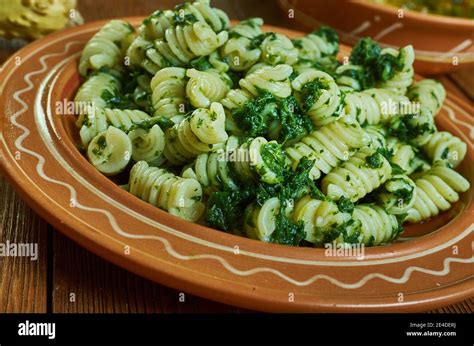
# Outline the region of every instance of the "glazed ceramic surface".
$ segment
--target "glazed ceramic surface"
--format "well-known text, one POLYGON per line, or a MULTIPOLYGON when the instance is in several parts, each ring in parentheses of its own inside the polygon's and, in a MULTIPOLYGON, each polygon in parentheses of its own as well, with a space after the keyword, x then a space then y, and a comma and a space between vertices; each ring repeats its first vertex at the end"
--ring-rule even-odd
POLYGON ((449 72, 454 72, 474 65, 474 20, 463 18, 426 14, 407 10, 401 12, 394 6, 373 3, 366 0, 279 0, 280 7, 286 12, 290 11, 294 21, 304 30, 312 30, 323 23, 336 28, 343 42, 354 44, 362 37, 369 36, 380 42, 384 46, 401 47, 411 43, 414 47, 416 52, 415 71, 420 74, 427 75, 449 72))
MULTIPOLYGON (((60 114, 56 106, 72 99, 80 83, 77 67, 78 58, 85 43, 106 21, 101 21, 53 34, 26 47, 4 64, 0 73, 1 102, 1 154, 2 170, 28 203, 59 230, 83 246, 114 263, 140 275, 180 290, 229 304, 265 311, 335 311, 349 312, 372 311, 421 311, 452 303, 474 295, 474 259, 473 188, 463 194, 460 201, 448 212, 427 223, 408 227, 400 240, 395 244, 365 249, 364 257, 350 256, 328 256, 324 249, 290 247, 260 242, 232 235, 185 221, 143 202, 120 188, 96 170, 77 149, 78 132, 74 124, 75 116, 60 114)), ((436 119, 438 127, 462 138, 468 145, 468 154, 459 169, 474 187, 474 124, 471 106, 449 94, 445 104, 436 119)), ((303 33, 270 27, 265 27, 295 37, 303 33)), ((137 26, 143 19, 124 18, 137 26)), ((348 47, 342 47, 342 54, 349 54, 348 47)))

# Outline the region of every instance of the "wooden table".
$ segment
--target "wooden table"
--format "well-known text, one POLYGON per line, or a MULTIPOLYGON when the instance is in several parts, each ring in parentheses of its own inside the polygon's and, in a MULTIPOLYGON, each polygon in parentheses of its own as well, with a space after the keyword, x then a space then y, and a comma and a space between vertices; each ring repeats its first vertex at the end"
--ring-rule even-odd
MULTIPOLYGON (((80 247, 57 231, 27 206, 1 175, 0 184, 0 203, 1 209, 0 242, 38 243, 39 258, 36 262, 24 257, 0 257, 0 312, 62 312, 97 313, 110 312, 114 313, 191 312, 243 312, 244 310, 203 299, 186 294, 182 302, 183 293, 146 280, 111 264, 80 247)), ((145 15, 159 8, 168 8, 180 1, 162 0, 157 1, 147 0, 134 1, 130 0, 79 0, 79 10, 86 21, 108 18, 137 15, 145 15)), ((214 5, 225 10, 231 18, 241 19, 251 16, 260 16, 269 24, 291 27, 292 23, 277 8, 274 0, 213 0, 214 5)), ((439 78, 447 89, 472 102, 474 98, 474 71, 464 71, 439 78)), ((439 309, 432 312, 474 312, 474 298, 439 309)))

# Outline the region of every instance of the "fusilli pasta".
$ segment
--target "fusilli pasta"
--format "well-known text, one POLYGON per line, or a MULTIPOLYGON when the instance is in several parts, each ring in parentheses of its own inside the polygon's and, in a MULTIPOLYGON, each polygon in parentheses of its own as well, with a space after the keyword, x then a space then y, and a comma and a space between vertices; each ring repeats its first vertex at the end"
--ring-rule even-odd
POLYGON ((209 107, 212 102, 217 102, 224 98, 229 90, 229 84, 231 84, 229 77, 224 74, 220 74, 218 71, 211 69, 204 71, 200 71, 193 69, 188 69, 186 75, 189 79, 186 86, 186 95, 192 105, 197 108, 204 108, 209 107))
POLYGON ((112 20, 102 27, 102 29, 94 35, 84 48, 81 55, 78 68, 81 76, 85 76, 92 71, 100 69, 104 67, 111 68, 118 68, 123 59, 124 55, 133 39, 135 30, 129 23, 119 20, 112 20))
POLYGON ((414 71, 413 67, 414 57, 415 57, 413 47, 410 45, 400 48, 398 51, 392 48, 384 48, 381 53, 382 59, 385 54, 391 55, 397 58, 401 65, 401 70, 395 72, 392 78, 379 84, 379 87, 389 89, 401 95, 405 94, 408 88, 413 82, 414 71))
POLYGON ((305 240, 312 243, 321 244, 325 242, 327 235, 335 226, 342 225, 351 219, 351 214, 340 212, 335 202, 328 200, 323 200, 313 199, 309 196, 305 196, 296 203, 293 214, 293 219, 298 222, 303 221, 304 222, 305 240))
POLYGON ((165 145, 165 135, 159 125, 155 124, 150 129, 138 128, 132 129, 128 134, 133 147, 132 158, 135 161, 145 161, 149 163, 158 164, 163 152, 165 145))
POLYGON ((202 190, 198 180, 178 177, 162 168, 151 167, 144 161, 139 161, 133 167, 130 172, 129 187, 129 192, 147 202, 155 206, 167 211, 171 214, 185 219, 191 221, 197 221, 204 211, 205 207, 201 201, 202 197, 202 190))
MULTIPOLYGON (((357 228, 358 241, 356 242, 370 246, 374 246, 391 242, 403 231, 395 215, 389 213, 379 206, 375 205, 360 204, 355 206, 353 213, 353 218, 355 221, 360 223, 360 228, 357 228)), ((355 243, 353 239, 351 243, 355 243)))
POLYGON ((152 92, 152 103, 154 110, 154 116, 170 118, 176 115, 185 114, 187 110, 185 101, 187 80, 186 73, 186 69, 177 67, 168 67, 158 71, 152 79, 150 85, 152 92))
MULTIPOLYGON (((92 106, 91 108, 104 108, 107 106, 107 102, 104 97, 106 93, 113 95, 117 94, 121 89, 121 83, 114 75, 102 72, 98 72, 87 79, 80 87, 74 99, 75 103, 82 104, 88 104, 92 106)), ((82 126, 82 122, 79 126, 82 126)))
POLYGON ((415 181, 417 194, 414 205, 408 212, 407 221, 414 222, 419 222, 430 218, 437 215, 442 211, 448 210, 452 204, 459 200, 459 193, 467 191, 470 186, 469 182, 457 172, 450 168, 445 166, 442 162, 438 162, 428 171, 424 173, 415 181))
POLYGON ((331 198, 337 200, 343 197, 348 198, 354 202, 360 199, 377 188, 391 177, 391 168, 390 164, 385 157, 376 151, 366 148, 362 148, 347 161, 341 164, 341 166, 335 168, 324 177, 321 183, 322 191, 331 198))
POLYGON ((148 40, 163 39, 167 29, 176 25, 187 18, 191 16, 198 21, 205 22, 212 27, 213 31, 220 32, 229 28, 230 23, 228 16, 222 11, 218 9, 210 7, 210 0, 199 0, 192 3, 186 3, 176 6, 174 10, 157 11, 145 19, 140 28, 140 33, 148 40))
POLYGON ((297 97, 303 105, 303 109, 311 118, 315 126, 320 126, 328 124, 335 121, 343 115, 343 108, 341 91, 331 76, 324 72, 313 69, 309 69, 301 73, 293 80, 291 84, 296 93, 297 97))
POLYGON ((315 161, 314 165, 311 171, 311 177, 316 180, 321 176, 321 172, 327 174, 342 161, 346 161, 353 155, 356 150, 365 146, 369 143, 369 138, 362 128, 356 123, 350 124, 338 121, 322 127, 318 130, 314 131, 299 142, 292 145, 285 149, 288 159, 294 170, 302 158, 305 157, 315 161))
POLYGON ((408 176, 401 174, 392 176, 388 181, 387 179, 380 191, 379 190, 377 196, 380 201, 380 203, 388 213, 398 215, 407 213, 409 209, 413 207, 416 197, 416 185, 408 176))
POLYGON ((230 166, 230 160, 229 156, 235 156, 237 158, 231 161, 234 162, 238 157, 234 154, 235 149, 239 147, 239 138, 232 136, 226 141, 225 150, 218 150, 215 152, 199 154, 195 161, 189 166, 185 167, 182 173, 182 177, 197 179, 203 187, 205 192, 210 195, 213 191, 232 190, 237 190, 239 187, 239 183, 235 178, 230 166))
POLYGON ((467 145, 459 138, 446 131, 441 131, 433 134, 429 137, 429 139, 422 147, 423 150, 430 159, 434 162, 441 160, 447 160, 454 168, 458 166, 460 162, 464 159, 467 149, 467 145))
POLYGON ((442 84, 435 80, 430 79, 426 79, 418 82, 414 82, 412 86, 408 90, 407 95, 412 102, 419 102, 423 106, 429 109, 433 116, 436 116, 444 102, 446 96, 446 92, 442 84))
POLYGON ((212 103, 210 109, 200 108, 194 111, 180 123, 174 126, 166 131, 164 155, 171 164, 176 165, 187 163, 199 155, 219 148, 218 144, 222 144, 227 140, 228 136, 225 130, 225 115, 222 105, 218 103, 212 103))
POLYGON ((261 27, 264 21, 260 18, 250 18, 239 23, 230 30, 229 39, 221 49, 222 56, 225 58, 228 63, 231 70, 236 71, 246 71, 259 60, 262 52, 259 46, 255 45, 252 40, 262 34, 261 27))
POLYGON ((115 127, 110 127, 105 131, 100 133, 91 140, 88 147, 87 154, 90 162, 101 172, 108 175, 113 175, 122 171, 129 163, 132 153, 132 145, 130 140, 126 133, 115 127))
POLYGON ((407 97, 395 93, 386 89, 377 89, 369 89, 359 92, 351 92, 346 94, 344 100, 345 106, 345 113, 349 116, 354 118, 362 125, 366 124, 375 125, 389 122, 392 117, 403 113, 403 108, 410 103, 407 97))
POLYGON ((291 40, 287 37, 283 35, 276 33, 270 33, 263 41, 261 45, 262 55, 261 53, 261 58, 263 62, 271 65, 284 64, 293 65, 298 59, 298 50, 294 46, 291 40))

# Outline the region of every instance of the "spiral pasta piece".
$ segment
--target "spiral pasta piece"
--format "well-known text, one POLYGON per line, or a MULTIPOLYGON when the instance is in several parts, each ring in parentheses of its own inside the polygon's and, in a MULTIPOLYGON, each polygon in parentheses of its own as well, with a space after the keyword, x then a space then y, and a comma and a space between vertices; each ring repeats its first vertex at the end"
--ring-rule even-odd
POLYGON ((385 182, 382 189, 377 195, 377 197, 381 204, 388 213, 398 215, 407 213, 414 205, 416 198, 416 185, 409 177, 403 174, 398 174, 393 176, 385 182))
POLYGON ((260 46, 262 51, 261 58, 262 61, 270 65, 286 64, 291 65, 298 61, 298 49, 296 49, 292 42, 287 36, 276 33, 269 33, 263 41, 260 46))
POLYGON ((301 73, 293 80, 291 84, 296 92, 297 97, 303 105, 305 112, 311 117, 312 121, 315 126, 323 126, 335 121, 343 115, 343 107, 342 103, 341 92, 334 80, 330 75, 324 72, 313 69, 308 69, 301 73))
POLYGON ((126 133, 115 127, 110 127, 105 131, 100 133, 92 139, 88 146, 87 155, 90 162, 101 172, 108 175, 113 175, 122 171, 129 163, 132 153, 132 144, 126 133))
POLYGON ((176 6, 174 10, 156 11, 153 14, 146 18, 140 28, 140 33, 148 40, 154 40, 163 38, 167 29, 177 24, 176 21, 181 21, 185 19, 190 15, 197 21, 205 22, 212 27, 214 31, 219 32, 225 30, 229 27, 230 23, 228 16, 222 11, 218 9, 210 7, 210 0, 199 0, 192 3, 186 3, 176 6))
POLYGON ((389 131, 392 135, 397 137, 400 141, 416 146, 422 146, 426 144, 437 130, 434 121, 434 119, 430 111, 426 107, 421 107, 419 113, 415 114, 409 114, 396 116, 391 119, 389 127, 389 131))
POLYGON ((362 85, 357 76, 361 74, 364 70, 362 66, 361 66, 348 63, 338 66, 335 71, 336 77, 335 79, 340 89, 347 92, 352 91, 358 91, 362 90, 362 85))
POLYGON ((410 45, 408 45, 397 50, 392 48, 384 48, 381 52, 381 56, 387 54, 391 55, 395 57, 399 60, 402 67, 400 71, 396 71, 392 78, 379 84, 378 87, 388 89, 393 91, 401 95, 405 95, 409 86, 412 84, 413 80, 414 73, 413 64, 415 57, 414 48, 410 45))
POLYGON ((339 41, 337 35, 333 30, 326 27, 323 27, 303 37, 293 40, 293 44, 298 50, 299 59, 314 61, 329 56, 336 56, 339 49, 338 42, 339 41))
MULTIPOLYGON (((280 211, 280 202, 277 197, 273 197, 264 202, 263 206, 253 203, 247 207, 244 214, 244 230, 249 238, 256 239, 266 242, 271 242, 271 237, 276 227, 276 217, 280 211)), ((289 208, 288 213, 292 212, 289 208)))
POLYGON ((235 150, 239 145, 239 141, 237 137, 232 136, 226 141, 225 150, 219 150, 215 152, 199 154, 195 161, 189 166, 185 167, 182 173, 182 177, 187 178, 194 178, 203 186, 205 193, 209 195, 214 191, 235 190, 239 188, 238 182, 235 178, 230 166, 231 162, 236 162, 233 158, 235 150))
POLYGON ((412 102, 419 102, 423 106, 429 109, 434 116, 436 116, 443 104, 446 97, 446 92, 444 86, 439 82, 435 80, 431 79, 425 79, 414 83, 408 90, 407 95, 412 102))
POLYGON ((171 66, 171 64, 165 57, 158 53, 155 47, 153 42, 147 40, 141 36, 137 36, 132 42, 128 48, 126 54, 125 61, 125 65, 130 66, 134 68, 140 67, 142 68, 152 75, 155 75, 160 69, 171 66))
POLYGON ((227 93, 226 97, 221 100, 221 104, 225 107, 226 111, 226 115, 225 126, 227 131, 234 135, 242 135, 241 131, 236 123, 231 111, 244 107, 245 103, 250 100, 254 98, 253 95, 246 91, 241 89, 232 89, 227 93))
POLYGON ((85 46, 81 55, 78 68, 81 76, 86 76, 89 72, 100 69, 104 67, 111 68, 119 66, 122 62, 122 60, 127 49, 134 37, 134 28, 127 22, 120 20, 112 20, 103 26, 91 39, 85 46))
POLYGON ((79 132, 80 137, 83 148, 87 148, 91 140, 100 133, 106 131, 109 125, 109 123, 105 114, 101 109, 96 109, 89 112, 85 113, 82 118, 82 125, 79 132))
POLYGON ((377 188, 391 177, 391 168, 390 164, 385 157, 376 151, 368 148, 362 148, 347 161, 338 167, 334 168, 330 173, 323 178, 321 185, 323 193, 336 201, 342 197, 349 198, 353 203, 377 188))
POLYGON ((409 105, 410 103, 409 99, 403 95, 398 94, 386 89, 378 89, 374 88, 358 92, 347 93, 344 100, 345 106, 344 106, 346 115, 355 119, 362 125, 368 124, 371 125, 384 124, 390 121, 390 119, 396 115, 403 113, 403 109, 409 105))
POLYGON ((278 97, 285 98, 291 95, 292 90, 289 78, 293 71, 292 66, 281 64, 273 67, 267 66, 260 68, 239 81, 240 87, 255 97, 259 95, 261 90, 267 91, 278 97))
MULTIPOLYGON (((87 79, 81 86, 75 96, 74 102, 78 104, 88 105, 93 106, 90 108, 104 108, 108 105, 104 97, 104 93, 108 93, 111 95, 117 94, 121 89, 121 84, 117 77, 111 74, 103 72, 98 72, 87 79)), ((82 127, 82 123, 78 125, 82 127)))
POLYGON ((159 125, 155 124, 150 129, 138 128, 131 130, 128 134, 133 148, 132 157, 134 161, 145 161, 149 163, 158 163, 158 161, 162 156, 165 144, 165 135, 159 125))
POLYGON ((196 17, 200 21, 204 21, 211 26, 214 31, 219 32, 226 30, 230 27, 230 20, 225 12, 217 8, 210 8, 210 0, 198 0, 193 3, 185 3, 178 11, 182 10, 183 8, 184 12, 188 11, 196 17))
MULTIPOLYGON (((359 238, 356 242, 368 246, 375 246, 391 242, 398 237, 403 230, 395 215, 391 214, 379 206, 367 204, 361 204, 355 206, 352 217, 361 227, 356 229, 355 235, 359 238)), ((354 238, 352 233, 349 238, 354 238)))
POLYGON ((83 114, 80 119, 81 128, 79 133, 83 147, 87 147, 89 143, 97 134, 106 130, 111 125, 120 129, 126 132, 130 129, 134 122, 140 121, 149 117, 149 115, 139 110, 126 110, 102 108, 95 108, 88 112, 83 114))
POLYGON ((382 149, 387 147, 386 135, 386 131, 385 130, 382 126, 376 125, 371 125, 364 127, 364 130, 370 139, 369 140, 368 146, 372 149, 382 149))
POLYGON ((245 104, 248 101, 254 98, 254 96, 247 91, 240 89, 231 89, 233 90, 229 90, 225 98, 221 100, 221 103, 226 109, 231 110, 242 108, 245 104))
POLYGON ((396 137, 390 137, 387 141, 387 147, 393 154, 390 160, 391 163, 397 165, 404 170, 407 174, 411 174, 417 168, 414 164, 414 159, 416 154, 414 149, 411 145, 400 142, 396 137))
MULTIPOLYGON (((307 214, 306 218, 310 221, 312 217, 316 217, 312 224, 322 222, 325 226, 321 228, 315 227, 317 236, 316 240, 318 245, 335 243, 349 246, 353 246, 357 244, 363 244, 366 246, 373 246, 391 242, 401 233, 403 229, 399 223, 395 215, 389 213, 379 206, 372 204, 360 204, 355 206, 351 214, 340 212, 332 206, 332 214, 330 209, 326 211, 319 217, 319 211, 313 216, 311 212, 307 214), (325 217, 329 218, 330 222, 325 222, 325 217)), ((302 206, 309 211, 312 209, 311 203, 317 204, 319 201, 310 200, 308 207, 302 206)), ((320 206, 329 202, 319 202, 320 206)), ((311 230, 311 221, 304 225, 309 224, 311 230)))
POLYGON ((202 196, 202 188, 198 181, 194 179, 184 178, 178 177, 162 168, 150 167, 146 161, 138 161, 131 170, 129 181, 129 192, 145 201, 170 213, 171 214, 193 222, 197 221, 203 213, 205 209, 205 205, 201 202, 202 196))
POLYGON ((174 18, 175 14, 172 10, 168 10, 160 11, 162 10, 157 10, 147 17, 143 22, 139 29, 140 36, 149 41, 154 41, 152 40, 163 38, 166 30, 174 25, 174 18))
POLYGON ((369 143, 370 139, 361 127, 357 123, 351 124, 338 121, 322 127, 318 130, 314 131, 304 138, 299 142, 292 145, 285 149, 289 161, 294 170, 302 158, 306 157, 311 160, 315 161, 314 165, 310 173, 312 179, 316 180, 321 176, 321 172, 327 174, 342 161, 346 161, 353 155, 356 150, 365 146, 369 143))
POLYGON ((447 160, 451 164, 453 168, 457 167, 465 157, 467 149, 467 145, 459 138, 455 136, 448 132, 442 131, 432 134, 429 139, 422 147, 423 150, 430 159, 434 162, 441 160, 447 160))
POLYGON ((199 21, 194 23, 185 25, 180 25, 166 29, 164 40, 156 40, 154 43, 155 50, 160 54, 174 66, 183 66, 189 63, 193 59, 197 57, 207 56, 220 47, 228 40, 228 34, 225 30, 217 34, 208 24, 199 21))
POLYGON ((351 214, 344 212, 340 212, 335 202, 328 200, 323 200, 313 199, 309 196, 305 196, 296 203, 292 216, 294 221, 298 222, 302 221, 304 222, 305 240, 315 244, 320 244, 324 243, 327 234, 333 230, 335 225, 342 225, 351 219, 351 214))
POLYGON ((154 116, 170 118, 177 115, 186 113, 186 100, 185 102, 187 80, 186 73, 186 69, 177 67, 167 67, 158 71, 152 79, 150 85, 152 92, 152 103, 154 110, 154 116))
POLYGON ((181 67, 189 65, 193 59, 210 55, 227 41, 228 37, 227 31, 222 31, 217 33, 205 22, 196 21, 191 23, 169 27, 165 32, 164 37, 153 41, 150 41, 140 35, 134 40, 127 51, 127 55, 130 65, 135 66, 140 66, 153 75, 157 73, 160 69, 171 66, 176 66, 181 67))
POLYGON ((221 144, 227 140, 228 136, 225 130, 225 114, 222 105, 218 103, 212 103, 210 109, 198 108, 189 117, 185 118, 182 122, 167 130, 165 136, 165 143, 164 155, 169 162, 174 165, 178 165, 189 162, 200 154, 219 149, 217 144, 221 144))
POLYGON ((146 113, 139 110, 130 110, 112 109, 106 108, 97 110, 99 113, 102 112, 104 113, 109 124, 113 126, 121 129, 127 133, 134 123, 151 117, 146 113))
POLYGON ((275 141, 268 142, 264 137, 258 137, 247 141, 235 150, 235 155, 238 159, 231 163, 238 178, 238 179, 245 183, 247 183, 255 181, 255 177, 259 177, 258 179, 269 184, 275 184, 283 181, 283 172, 281 164, 278 160, 283 160, 283 153, 279 144, 275 141))
POLYGON ((190 69, 185 73, 189 80, 186 86, 186 95, 192 105, 197 108, 208 108, 212 102, 217 102, 224 98, 229 90, 229 83, 232 83, 224 74, 220 74, 218 71, 211 69, 204 71, 199 71, 195 69, 190 69))
POLYGON ((250 18, 240 22, 230 30, 229 39, 221 49, 221 54, 227 61, 231 70, 236 71, 246 71, 260 59, 261 53, 261 48, 252 43, 252 39, 253 39, 262 34, 261 27, 264 21, 260 18, 250 18))
POLYGON ((470 186, 469 182, 461 175, 454 170, 447 167, 442 161, 438 161, 431 169, 424 173, 415 181, 417 194, 414 206, 408 212, 407 221, 412 222, 421 222, 437 215, 441 212, 449 209, 451 205, 459 200, 459 193, 467 191, 470 186))

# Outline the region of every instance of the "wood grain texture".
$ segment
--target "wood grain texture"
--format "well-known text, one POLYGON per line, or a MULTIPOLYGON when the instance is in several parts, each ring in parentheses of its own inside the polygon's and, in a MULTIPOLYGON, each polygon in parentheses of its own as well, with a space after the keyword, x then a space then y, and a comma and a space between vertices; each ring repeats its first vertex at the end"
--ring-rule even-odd
MULTIPOLYGON (((243 310, 185 294, 183 303, 181 292, 157 284, 144 279, 115 266, 75 244, 43 221, 25 204, 2 177, 0 181, 0 205, 2 209, 0 229, 0 241, 38 242, 40 254, 39 260, 35 262, 25 258, 0 258, 0 312, 45 312, 49 310, 58 313, 66 312, 77 313, 163 313, 186 312, 196 313, 211 312, 245 312, 243 310)), ((79 0, 78 9, 87 22, 99 19, 148 14, 157 9, 169 8, 182 1, 158 0, 100 0, 79 0)), ((213 5, 226 11, 231 18, 240 19, 252 16, 262 16, 269 25, 291 26, 291 21, 279 10, 273 0, 213 0, 213 5)), ((474 90, 472 73, 460 72, 448 77, 443 75, 440 79, 447 89, 468 100, 474 90)), ((474 298, 433 311, 435 313, 466 313, 474 311, 474 298)))
POLYGON ((54 282, 52 298, 53 312, 80 313, 186 313, 209 312, 235 312, 240 311, 233 307, 216 303, 196 297, 165 287, 144 279, 113 265, 79 246, 56 231, 54 237, 54 266, 53 277, 54 282))
POLYGON ((7 312, 36 313, 47 311, 47 301, 48 295, 47 291, 48 253, 48 232, 52 228, 25 204, 2 175, 0 179, 0 208, 1 212, 0 221, 0 243, 25 243, 38 244, 38 258, 35 262, 29 257, 0 257, 0 313, 7 312))

